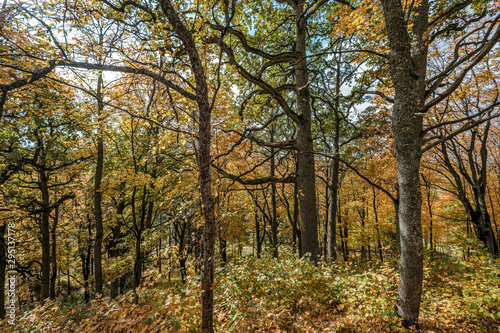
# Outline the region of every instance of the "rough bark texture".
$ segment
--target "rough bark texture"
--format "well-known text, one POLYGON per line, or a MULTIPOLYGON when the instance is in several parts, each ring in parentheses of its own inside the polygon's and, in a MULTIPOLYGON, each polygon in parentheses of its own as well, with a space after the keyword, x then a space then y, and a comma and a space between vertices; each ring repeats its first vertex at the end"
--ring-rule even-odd
POLYGON ((295 42, 296 46, 295 76, 296 82, 296 102, 299 121, 296 125, 297 133, 296 145, 298 156, 298 164, 297 168, 301 227, 302 254, 309 253, 311 261, 317 262, 319 251, 319 246, 317 224, 317 219, 315 172, 315 166, 313 148, 313 143, 311 129, 311 111, 309 89, 309 80, 308 76, 306 50, 307 26, 307 21, 304 15, 304 1, 298 1, 294 7, 297 30, 295 42))
POLYGON ((169 0, 160 0, 161 7, 173 28, 181 40, 189 56, 192 73, 194 77, 196 85, 196 101, 198 108, 198 150, 197 159, 199 175, 199 181, 203 215, 205 220, 204 237, 204 263, 202 279, 202 329, 209 333, 213 333, 213 289, 214 266, 215 256, 214 257, 215 231, 214 200, 211 189, 211 177, 210 173, 211 157, 210 153, 211 137, 211 110, 208 95, 208 88, 204 68, 193 37, 190 32, 182 22, 179 17, 172 4, 169 0))
POLYGON ((399 194, 399 219, 401 250, 401 261, 400 276, 396 306, 398 314, 404 319, 405 324, 411 326, 418 325, 419 308, 422 289, 423 271, 423 249, 421 223, 421 195, 419 175, 422 141, 420 136, 422 129, 422 116, 416 114, 423 105, 425 96, 425 82, 427 49, 424 35, 427 30, 428 10, 428 5, 426 0, 421 1, 414 10, 417 14, 413 24, 413 42, 410 38, 401 2, 397 0, 384 0, 382 2, 390 48, 389 63, 391 77, 395 89, 394 104, 392 114, 392 124, 398 172, 399 194))
POLYGON ((101 186, 103 173, 104 149, 103 138, 103 124, 102 113, 104 104, 102 98, 102 87, 103 81, 101 71, 98 76, 96 96, 98 105, 97 110, 98 123, 97 140, 97 154, 95 174, 94 185, 94 205, 95 227, 96 231, 94 245, 94 254, 95 288, 96 293, 102 294, 103 284, 101 255, 102 255, 103 226, 102 207, 102 190, 101 186))

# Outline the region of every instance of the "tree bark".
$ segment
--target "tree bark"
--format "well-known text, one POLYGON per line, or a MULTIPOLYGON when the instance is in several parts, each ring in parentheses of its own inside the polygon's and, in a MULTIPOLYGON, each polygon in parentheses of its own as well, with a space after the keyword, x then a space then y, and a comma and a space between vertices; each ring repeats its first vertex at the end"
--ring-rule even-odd
POLYGON ((196 86, 196 101, 198 109, 198 145, 197 160, 199 175, 199 180, 203 214, 205 222, 204 237, 204 264, 202 280, 202 329, 209 333, 213 333, 213 283, 215 255, 215 229, 214 200, 211 188, 211 176, 210 172, 211 160, 210 148, 211 144, 211 109, 208 96, 208 88, 204 68, 194 40, 192 34, 182 22, 179 17, 170 0, 159 0, 164 13, 181 40, 188 54, 192 72, 194 76, 196 86))
POLYGON ((97 104, 98 129, 97 134, 97 154, 94 185, 94 205, 95 227, 96 231, 94 245, 94 260, 95 288, 96 294, 102 294, 103 285, 102 268, 102 251, 103 229, 102 204, 102 182, 103 170, 104 154, 103 131, 103 110, 102 87, 103 83, 102 72, 99 72, 97 84, 97 90, 96 94, 97 104))
POLYGON ((340 60, 337 59, 335 86, 335 92, 336 96, 334 102, 334 125, 333 148, 333 158, 331 166, 330 202, 329 207, 329 219, 328 248, 328 256, 331 261, 335 261, 337 257, 336 242, 336 224, 337 216, 336 218, 338 197, 339 174, 340 142, 340 119, 339 115, 340 109, 340 99, 341 79, 340 60))
POLYGON ((319 243, 318 239, 316 195, 315 172, 315 162, 313 148, 313 142, 311 128, 311 112, 309 88, 309 80, 307 66, 306 40, 307 36, 307 20, 304 14, 304 0, 299 0, 294 7, 297 32, 295 42, 296 48, 295 71, 296 99, 297 111, 299 120, 296 124, 297 134, 296 145, 298 157, 298 164, 297 168, 301 227, 302 254, 310 253, 310 261, 317 263, 319 252, 319 243))
POLYGON ((428 26, 428 5, 427 0, 423 0, 413 9, 415 16, 412 30, 413 38, 413 46, 409 35, 402 5, 399 0, 383 0, 382 3, 390 49, 389 62, 390 73, 395 90, 394 103, 391 120, 395 146, 398 174, 399 194, 399 220, 401 247, 401 264, 396 307, 398 313, 403 319, 406 326, 418 326, 419 308, 422 289, 423 273, 423 249, 421 223, 421 193, 419 176, 422 141, 420 135, 422 131, 422 116, 417 114, 424 104, 425 98, 425 87, 427 48, 426 34, 428 26))

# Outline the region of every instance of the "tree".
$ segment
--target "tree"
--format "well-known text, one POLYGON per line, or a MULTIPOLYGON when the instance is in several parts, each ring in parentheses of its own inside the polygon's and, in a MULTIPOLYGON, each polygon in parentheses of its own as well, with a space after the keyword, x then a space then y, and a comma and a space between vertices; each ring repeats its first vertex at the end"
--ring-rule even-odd
MULTIPOLYGON (((381 9, 375 4, 360 5, 352 10, 345 21, 350 29, 360 20, 352 20, 360 17, 374 25, 374 13, 381 13, 384 19, 387 42, 377 37, 369 41, 367 51, 386 59, 394 91, 394 97, 390 98, 381 91, 377 93, 393 103, 392 112, 392 128, 398 168, 399 198, 399 215, 401 246, 401 265, 397 304, 398 313, 410 327, 418 324, 419 309, 423 275, 423 256, 421 222, 421 197, 419 173, 421 154, 431 146, 423 147, 426 142, 424 138, 423 117, 430 109, 445 99, 460 86, 463 79, 488 53, 496 44, 500 37, 500 30, 496 25, 500 17, 489 7, 487 1, 466 1, 450 4, 440 2, 431 4, 425 0, 418 3, 402 3, 397 0, 382 0, 381 9), (439 47, 441 41, 451 40, 453 36, 457 38, 446 66, 428 68, 428 48, 439 47), (483 29, 476 29, 472 22, 481 21, 483 29), (458 75, 452 75, 454 71, 458 71, 458 75)), ((442 137, 429 144, 435 146, 450 137, 442 137)), ((374 31, 366 31, 364 35, 369 36, 374 31)))
POLYGON ((215 30, 220 31, 225 39, 217 42, 226 54, 230 63, 242 77, 254 86, 255 90, 249 94, 249 98, 255 94, 265 94, 278 106, 294 124, 296 135, 294 147, 297 151, 297 162, 296 169, 300 210, 302 254, 310 253, 310 258, 313 262, 317 262, 319 253, 318 230, 317 225, 318 221, 316 201, 315 165, 312 129, 312 112, 311 108, 309 70, 307 62, 309 49, 308 42, 308 22, 313 21, 312 17, 322 6, 325 2, 319 2, 315 5, 306 8, 306 1, 265 2, 260 4, 256 7, 250 6, 255 15, 261 15, 268 12, 269 8, 282 15, 282 21, 274 23, 276 27, 261 26, 254 32, 246 33, 233 27, 225 27, 217 22, 211 25, 215 30), (284 29, 295 31, 293 38, 285 41, 271 39, 265 36, 269 33, 277 38, 284 29), (249 53, 256 61, 247 65, 257 68, 251 70, 246 68, 245 64, 236 57, 241 52, 249 53), (269 52, 269 46, 286 43, 286 51, 274 54, 269 52), (292 67, 291 75, 286 74, 284 78, 276 81, 275 77, 283 74, 287 65, 292 67), (291 107, 291 101, 287 96, 290 91, 294 94, 295 110, 291 107), (226 41, 229 36, 234 36, 238 43, 226 41), (269 44, 259 48, 257 43, 264 42, 269 44), (293 22, 289 21, 287 15, 293 15, 293 22), (287 79, 292 77, 293 79, 290 84, 287 79))

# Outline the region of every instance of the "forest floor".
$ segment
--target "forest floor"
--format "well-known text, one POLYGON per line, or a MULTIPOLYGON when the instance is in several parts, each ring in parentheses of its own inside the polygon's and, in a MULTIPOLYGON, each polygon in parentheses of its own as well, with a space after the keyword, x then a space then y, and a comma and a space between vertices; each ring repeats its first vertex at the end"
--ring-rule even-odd
MULTIPOLYGON (((221 332, 406 332, 394 310, 394 303, 397 291, 398 269, 395 260, 387 260, 383 263, 353 261, 346 263, 322 264, 316 267, 285 253, 279 261, 266 257, 258 259, 246 257, 217 270, 214 287, 215 297, 216 331, 221 332)), ((47 303, 42 307, 33 307, 17 314, 19 318, 13 326, 4 321, 0 323, 0 332, 197 332, 201 321, 200 282, 189 276, 186 285, 177 280, 167 284, 169 275, 150 272, 136 295, 130 292, 114 300, 107 298, 92 301, 87 304, 82 303, 81 298, 62 298, 47 303)), ((466 261, 451 257, 427 258, 424 269, 424 282, 420 316, 421 332, 500 332, 500 262, 489 263, 477 258, 466 261)))

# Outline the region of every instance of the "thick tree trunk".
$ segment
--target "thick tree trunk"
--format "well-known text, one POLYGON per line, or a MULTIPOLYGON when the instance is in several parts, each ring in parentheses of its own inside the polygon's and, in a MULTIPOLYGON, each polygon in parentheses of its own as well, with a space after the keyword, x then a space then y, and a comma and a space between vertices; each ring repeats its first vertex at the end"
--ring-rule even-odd
MULTIPOLYGON (((407 119, 393 119, 393 128, 395 140, 398 169, 398 179, 400 186, 400 198, 399 213, 400 221, 401 265, 397 304, 398 314, 405 320, 408 325, 418 325, 420 299, 422 290, 423 270, 423 250, 421 224, 421 197, 419 177, 420 161, 420 143, 418 139, 419 130, 415 131, 415 121, 410 117, 404 117, 407 119)), ((396 101, 393 113, 397 115, 392 118, 397 118, 398 108, 398 102, 396 101)), ((406 108, 403 100, 400 107, 406 108)))
POLYGON ((94 258, 95 288, 96 294, 102 294, 103 285, 102 268, 102 251, 103 229, 102 204, 102 186, 101 188, 103 172, 104 153, 103 132, 103 116, 102 114, 103 110, 102 87, 103 81, 102 76, 102 72, 99 72, 97 84, 97 91, 96 96, 98 104, 97 113, 98 120, 97 143, 97 154, 94 185, 94 205, 95 227, 96 231, 94 245, 94 258))
POLYGON ((490 217, 488 212, 471 210, 469 213, 474 232, 479 240, 482 241, 485 247, 489 254, 493 255, 494 257, 498 257, 498 247, 493 230, 491 224, 490 217))
POLYGON ((418 325, 419 310, 423 277, 423 245, 421 225, 421 195, 419 174, 422 142, 420 135, 422 131, 422 116, 417 114, 425 102, 425 84, 427 49, 427 44, 425 40, 428 24, 428 5, 427 0, 422 1, 413 8, 415 17, 412 29, 413 40, 410 39, 402 5, 399 0, 383 0, 382 2, 390 48, 389 65, 392 81, 395 89, 394 104, 392 114, 392 124, 398 172, 399 196, 399 220, 401 247, 401 261, 400 276, 396 306, 398 314, 403 318, 405 325, 414 326, 418 325))
POLYGON ((295 41, 297 57, 295 63, 296 97, 297 112, 300 121, 296 124, 297 134, 296 141, 296 145, 298 157, 298 182, 301 228, 302 254, 310 253, 310 261, 317 263, 319 252, 319 243, 318 238, 315 173, 315 162, 313 148, 313 142, 311 128, 311 112, 309 90, 309 82, 307 66, 306 42, 307 34, 307 20, 304 14, 304 5, 305 1, 301 0, 294 6, 297 32, 295 41))
POLYGON ((481 240, 484 244, 489 254, 495 257, 499 257, 499 251, 498 247, 493 230, 490 215, 487 209, 485 195, 486 188, 482 188, 476 196, 477 201, 480 214, 479 216, 479 220, 477 224, 477 229, 475 225, 475 230, 478 229, 475 233, 481 235, 481 240))

